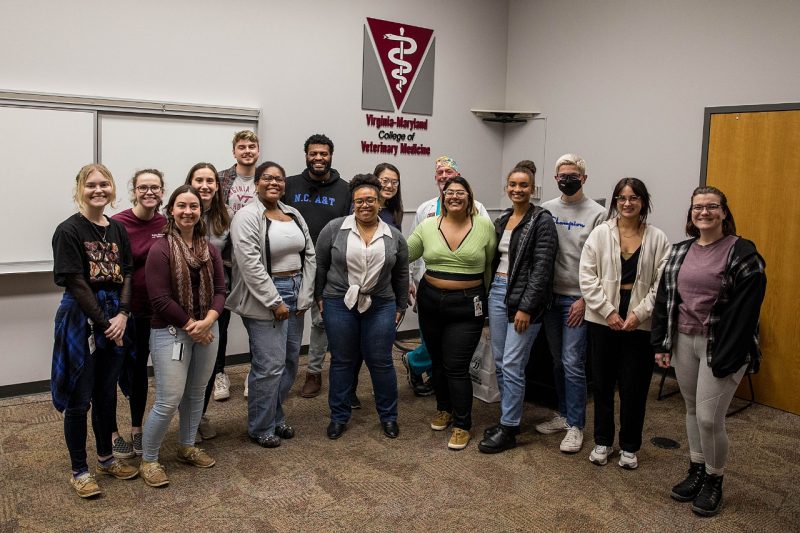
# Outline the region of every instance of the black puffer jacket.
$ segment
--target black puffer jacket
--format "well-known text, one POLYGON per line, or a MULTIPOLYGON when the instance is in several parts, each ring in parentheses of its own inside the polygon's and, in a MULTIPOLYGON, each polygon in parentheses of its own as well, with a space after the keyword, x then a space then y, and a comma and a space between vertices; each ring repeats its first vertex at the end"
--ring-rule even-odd
MULTIPOLYGON (((558 239, 554 222, 549 211, 532 204, 522 220, 512 231, 509 252, 508 290, 505 299, 509 322, 513 322, 516 311, 521 310, 530 314, 532 324, 540 321, 552 296, 552 290, 554 263, 558 247, 558 239)), ((513 209, 509 208, 494 222, 498 244, 502 236, 513 209)), ((492 269, 493 275, 497 270, 500 259, 499 250, 495 255, 492 269)))

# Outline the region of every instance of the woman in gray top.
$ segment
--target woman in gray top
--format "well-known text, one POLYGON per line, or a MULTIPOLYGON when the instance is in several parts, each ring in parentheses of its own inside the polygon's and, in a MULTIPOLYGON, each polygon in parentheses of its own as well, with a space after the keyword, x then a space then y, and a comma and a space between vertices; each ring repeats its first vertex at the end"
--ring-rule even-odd
MULTIPOLYGON (((230 239, 230 228, 232 212, 223 198, 221 186, 217 171, 213 164, 205 162, 199 162, 190 169, 184 184, 193 186, 199 193, 202 201, 203 219, 208 230, 207 239, 222 255, 226 286, 230 288, 230 260, 231 256, 230 239)), ((198 430, 197 440, 216 438, 216 433, 206 414, 209 401, 213 389, 215 400, 226 400, 229 396, 229 382, 224 370, 227 345, 227 335, 231 312, 225 308, 218 319, 219 333, 219 342, 215 367, 205 391, 203 414, 198 430)))
POLYGON ((363 356, 371 375, 376 406, 385 436, 395 439, 399 433, 397 422, 397 382, 392 357, 392 348, 396 328, 407 306, 408 276, 408 249, 402 234, 379 218, 380 182, 373 174, 355 175, 349 183, 354 211, 352 215, 335 219, 324 227, 316 241, 317 263, 315 299, 323 315, 331 353, 329 396, 331 420, 326 432, 329 438, 338 439, 344 431, 351 414, 349 398, 356 364, 363 356))

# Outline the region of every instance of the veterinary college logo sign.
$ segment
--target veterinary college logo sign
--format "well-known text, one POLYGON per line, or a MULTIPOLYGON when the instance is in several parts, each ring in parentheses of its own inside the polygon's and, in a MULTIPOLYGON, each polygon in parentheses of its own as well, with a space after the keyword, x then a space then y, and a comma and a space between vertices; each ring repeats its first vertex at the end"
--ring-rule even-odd
POLYGON ((433 103, 435 44, 433 37, 433 30, 379 19, 368 18, 364 31, 362 93, 362 109, 369 110, 426 115, 431 115, 433 103))

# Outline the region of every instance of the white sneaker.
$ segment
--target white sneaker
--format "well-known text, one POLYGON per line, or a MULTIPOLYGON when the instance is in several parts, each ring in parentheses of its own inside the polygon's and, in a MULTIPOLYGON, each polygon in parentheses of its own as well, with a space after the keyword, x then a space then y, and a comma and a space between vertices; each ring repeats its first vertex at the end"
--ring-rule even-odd
POLYGON ((626 469, 632 470, 638 468, 638 460, 636 454, 632 452, 621 451, 620 453, 619 466, 626 469))
POLYGON ((536 431, 542 434, 553 434, 562 431, 566 431, 569 427, 566 418, 557 413, 554 413, 553 417, 547 421, 536 425, 535 427, 536 431))
POLYGON ((230 382, 228 377, 225 372, 220 372, 216 374, 214 383, 213 394, 213 399, 216 401, 221 401, 230 398, 230 382))
POLYGON ((248 387, 249 375, 250 372, 248 371, 244 379, 244 389, 243 394, 244 398, 248 398, 249 391, 248 387))
POLYGON ((583 430, 574 426, 568 426, 567 433, 560 445, 560 450, 565 453, 578 453, 582 447, 583 439, 583 430))
POLYGON ((589 459, 593 464, 601 466, 607 464, 607 460, 609 455, 613 454, 613 446, 596 445, 590 454, 589 459))

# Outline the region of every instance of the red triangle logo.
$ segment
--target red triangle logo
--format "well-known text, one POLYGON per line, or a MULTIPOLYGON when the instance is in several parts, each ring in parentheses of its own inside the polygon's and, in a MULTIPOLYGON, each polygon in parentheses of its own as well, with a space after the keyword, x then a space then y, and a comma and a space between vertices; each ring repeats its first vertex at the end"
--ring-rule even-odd
POLYGON ((369 31, 382 67, 383 73, 397 111, 401 111, 402 107, 417 76, 422 60, 426 55, 433 36, 433 30, 394 22, 371 18, 367 17, 369 31))

